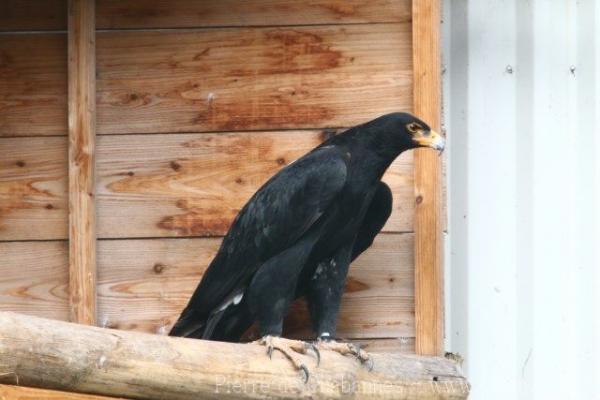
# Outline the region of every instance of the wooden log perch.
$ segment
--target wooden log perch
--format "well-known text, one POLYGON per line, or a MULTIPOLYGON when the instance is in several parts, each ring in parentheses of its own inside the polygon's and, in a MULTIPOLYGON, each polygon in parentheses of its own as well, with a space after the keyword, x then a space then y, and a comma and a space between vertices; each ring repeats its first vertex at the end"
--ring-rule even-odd
POLYGON ((291 398, 333 399, 337 398, 392 399, 467 399, 469 388, 456 363, 443 358, 393 354, 373 354, 374 368, 371 372, 353 358, 329 351, 322 351, 320 365, 316 367, 316 359, 311 355, 301 356, 311 372, 309 381, 304 383, 303 378, 280 353, 275 352, 271 361, 266 355, 264 347, 254 344, 236 344, 168 337, 135 332, 113 330, 45 319, 2 311, 0 315, 0 383, 138 399, 291 398))

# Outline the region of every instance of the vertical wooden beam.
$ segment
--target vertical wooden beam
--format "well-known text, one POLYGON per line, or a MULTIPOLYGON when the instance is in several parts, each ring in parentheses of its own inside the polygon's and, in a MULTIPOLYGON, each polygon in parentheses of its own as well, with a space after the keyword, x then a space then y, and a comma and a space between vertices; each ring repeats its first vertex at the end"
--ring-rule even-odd
POLYGON ((68 81, 69 177, 69 268, 70 280, 69 285, 70 321, 87 324, 95 324, 96 314, 96 249, 94 192, 95 146, 95 9, 94 0, 70 0, 68 12, 68 81))
MULTIPOLYGON (((416 335, 415 349, 418 354, 439 355, 443 352, 443 305, 442 236, 441 205, 441 158, 433 151, 426 149, 418 149, 415 154, 415 193, 416 197, 415 234, 415 301, 416 335)), ((440 0, 413 0, 412 13, 414 88, 414 113, 429 124, 433 129, 440 130, 441 101, 440 38, 440 0)))

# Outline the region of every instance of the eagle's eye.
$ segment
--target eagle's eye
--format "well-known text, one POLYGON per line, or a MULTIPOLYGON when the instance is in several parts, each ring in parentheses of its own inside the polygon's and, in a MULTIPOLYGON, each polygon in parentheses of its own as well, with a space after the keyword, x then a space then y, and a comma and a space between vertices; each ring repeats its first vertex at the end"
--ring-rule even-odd
POLYGON ((422 130, 422 128, 418 123, 412 122, 414 123, 409 123, 407 126, 408 131, 413 134, 417 133, 420 130, 422 130))

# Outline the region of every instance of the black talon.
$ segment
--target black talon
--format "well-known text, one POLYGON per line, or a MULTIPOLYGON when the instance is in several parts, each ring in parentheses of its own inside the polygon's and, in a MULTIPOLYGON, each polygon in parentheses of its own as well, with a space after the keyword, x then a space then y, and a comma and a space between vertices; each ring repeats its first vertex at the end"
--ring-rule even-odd
POLYGON ((348 347, 349 351, 350 349, 350 354, 351 354, 359 360, 361 360, 361 364, 362 362, 362 361, 360 357, 360 347, 354 344, 350 344, 349 342, 348 347))
POLYGON ((303 364, 299 366, 301 367, 300 368, 304 373, 305 377, 304 381, 305 385, 307 383, 309 379, 309 375, 310 375, 307 367, 303 364))
POLYGON ((372 358, 370 356, 365 360, 362 359, 360 354, 362 346, 359 344, 348 344, 348 346, 350 350, 352 355, 353 355, 363 364, 367 363, 367 367, 369 371, 372 371, 374 367, 374 362, 372 358))
POLYGON ((309 348, 313 350, 316 355, 317 359, 317 367, 319 366, 321 358, 320 353, 320 352, 317 346, 316 346, 312 343, 306 343, 307 348, 309 348))
POLYGON ((371 356, 364 362, 368 363, 367 367, 369 372, 373 371, 374 366, 374 362, 371 356))

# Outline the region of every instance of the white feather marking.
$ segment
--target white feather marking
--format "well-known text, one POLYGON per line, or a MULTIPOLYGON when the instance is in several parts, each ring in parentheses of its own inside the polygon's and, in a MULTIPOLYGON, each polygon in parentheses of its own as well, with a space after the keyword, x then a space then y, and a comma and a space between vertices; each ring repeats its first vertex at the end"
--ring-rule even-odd
POLYGON ((220 307, 218 308, 216 312, 219 312, 224 310, 231 305, 238 305, 241 301, 243 297, 244 293, 242 292, 231 297, 224 301, 220 307))
POLYGON ((221 307, 218 307, 220 308, 216 311, 219 312, 225 310, 231 303, 231 301, 223 303, 221 307))
POLYGON ((241 301, 243 297, 244 293, 243 292, 237 295, 233 298, 233 303, 234 305, 238 305, 241 301))
POLYGON ((323 272, 324 268, 322 263, 318 264, 317 268, 314 273, 312 279, 313 280, 317 279, 323 272))

